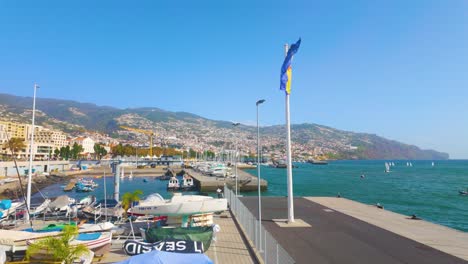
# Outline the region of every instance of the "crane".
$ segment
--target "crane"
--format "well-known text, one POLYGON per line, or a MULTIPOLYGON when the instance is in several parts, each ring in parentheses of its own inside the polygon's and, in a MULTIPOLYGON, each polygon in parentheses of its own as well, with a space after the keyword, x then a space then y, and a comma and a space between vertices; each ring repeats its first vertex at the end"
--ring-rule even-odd
POLYGON ((145 134, 149 136, 149 141, 150 145, 149 150, 149 154, 152 158, 153 154, 153 136, 156 134, 152 131, 144 130, 130 127, 124 126, 119 126, 123 129, 139 133, 145 134))

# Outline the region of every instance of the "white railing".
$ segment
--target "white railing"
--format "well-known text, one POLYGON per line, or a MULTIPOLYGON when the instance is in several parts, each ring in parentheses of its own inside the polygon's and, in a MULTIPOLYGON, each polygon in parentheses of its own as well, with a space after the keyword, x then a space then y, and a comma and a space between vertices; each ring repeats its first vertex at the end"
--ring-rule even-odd
POLYGON ((260 256, 265 264, 273 263, 280 264, 293 264, 296 262, 261 224, 260 233, 259 228, 258 221, 244 204, 239 199, 232 190, 231 191, 226 185, 224 188, 224 193, 225 197, 228 201, 231 211, 240 225, 242 226, 247 237, 251 240, 260 256), (259 239, 259 233, 262 235, 259 239))

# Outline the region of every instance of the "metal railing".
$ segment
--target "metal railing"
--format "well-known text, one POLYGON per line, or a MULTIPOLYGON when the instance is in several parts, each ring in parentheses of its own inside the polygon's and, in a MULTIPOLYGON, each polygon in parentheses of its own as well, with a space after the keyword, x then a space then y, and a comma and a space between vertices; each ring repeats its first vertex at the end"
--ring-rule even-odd
POLYGON ((275 263, 278 264, 295 264, 294 260, 286 251, 261 224, 259 233, 259 226, 258 221, 244 204, 239 199, 232 190, 225 186, 224 191, 225 198, 227 199, 231 210, 238 222, 243 228, 246 235, 252 242, 259 253, 262 259, 265 264, 275 263), (258 237, 260 233, 262 237, 258 237))

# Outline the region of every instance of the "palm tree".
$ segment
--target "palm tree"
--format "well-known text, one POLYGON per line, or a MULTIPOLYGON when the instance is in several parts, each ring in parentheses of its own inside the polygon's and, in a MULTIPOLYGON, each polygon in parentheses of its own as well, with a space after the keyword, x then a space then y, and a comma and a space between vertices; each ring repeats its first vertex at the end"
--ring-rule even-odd
POLYGON ((56 237, 47 237, 30 244, 26 252, 26 258, 28 261, 30 257, 39 254, 44 254, 51 258, 51 260, 56 261, 61 261, 65 264, 71 264, 75 260, 89 252, 89 250, 86 246, 82 244, 74 245, 70 245, 70 243, 78 234, 78 227, 70 225, 66 225, 61 232, 60 236, 56 237))
POLYGON ((12 137, 14 138, 10 138, 4 145, 6 148, 10 149, 10 150, 13 154, 17 154, 18 152, 19 151, 25 148, 26 148, 25 142, 24 139, 20 138, 12 137))
POLYGON ((141 200, 141 197, 140 197, 143 193, 143 191, 139 190, 135 190, 133 193, 129 192, 125 193, 122 197, 122 208, 124 209, 124 213, 127 218, 127 210, 132 206, 133 202, 136 202, 141 200))

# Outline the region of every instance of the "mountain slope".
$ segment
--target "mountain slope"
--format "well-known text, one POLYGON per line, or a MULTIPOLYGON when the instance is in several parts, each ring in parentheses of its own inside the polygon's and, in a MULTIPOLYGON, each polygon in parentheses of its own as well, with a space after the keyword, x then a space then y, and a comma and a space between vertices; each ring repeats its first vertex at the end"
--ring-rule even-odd
MULTIPOLYGON (((153 107, 124 109, 66 100, 37 98, 37 116, 38 124, 76 134, 86 130, 110 134, 118 138, 141 143, 146 142, 146 136, 122 130, 119 125, 125 125, 133 127, 155 131, 157 144, 170 144, 180 148, 209 149, 216 151, 232 148, 236 141, 244 153, 255 153, 256 127, 242 125, 234 130, 231 122, 211 120, 197 115, 185 112, 172 112, 153 107)), ((422 150, 418 147, 383 138, 372 134, 349 132, 315 124, 299 124, 292 125, 293 155, 298 158, 321 154, 341 159, 448 159, 448 154, 430 150, 422 150)), ((0 94, 0 118, 8 120, 23 122, 30 122, 32 98, 4 94, 0 94)), ((277 125, 261 128, 265 153, 274 156, 280 157, 284 156, 284 149, 285 127, 277 125)))

